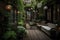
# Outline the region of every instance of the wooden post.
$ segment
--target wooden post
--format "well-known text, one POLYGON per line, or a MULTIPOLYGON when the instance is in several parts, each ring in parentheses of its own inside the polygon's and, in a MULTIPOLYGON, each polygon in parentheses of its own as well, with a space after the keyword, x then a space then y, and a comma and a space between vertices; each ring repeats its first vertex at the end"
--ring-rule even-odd
POLYGON ((57 15, 58 17, 57 12, 57 4, 55 4, 55 18, 57 22, 57 15))
POLYGON ((53 24, 53 9, 54 11, 53 5, 51 5, 51 21, 53 24))
POLYGON ((45 10, 45 19, 47 22, 47 10, 45 10))

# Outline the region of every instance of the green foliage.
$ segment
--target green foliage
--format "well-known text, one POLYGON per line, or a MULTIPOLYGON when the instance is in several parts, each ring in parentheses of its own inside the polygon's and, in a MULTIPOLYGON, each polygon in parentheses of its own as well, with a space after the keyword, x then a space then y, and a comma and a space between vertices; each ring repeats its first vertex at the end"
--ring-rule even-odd
POLYGON ((23 26, 24 24, 23 20, 22 19, 19 23, 18 21, 18 25, 23 26))
POLYGON ((26 35, 26 31, 24 27, 22 26, 18 26, 18 30, 17 31, 20 36, 25 36, 26 35))
POLYGON ((36 0, 32 0, 31 5, 31 7, 35 8, 33 7, 35 7, 37 3, 36 0))
POLYGON ((19 29, 18 27, 18 32, 22 34, 25 33, 25 28, 21 27, 19 29))
POLYGON ((6 31, 6 32, 3 36, 3 37, 5 40, 12 39, 16 39, 16 33, 13 31, 6 31))
POLYGON ((17 0, 18 5, 18 9, 20 12, 18 15, 18 25, 22 25, 23 27, 23 19, 22 21, 24 12, 24 7, 23 0, 17 0))
POLYGON ((22 12, 24 11, 24 9, 23 0, 19 0, 17 1, 18 5, 18 10, 22 12))
POLYGON ((39 2, 43 0, 35 0, 39 2))

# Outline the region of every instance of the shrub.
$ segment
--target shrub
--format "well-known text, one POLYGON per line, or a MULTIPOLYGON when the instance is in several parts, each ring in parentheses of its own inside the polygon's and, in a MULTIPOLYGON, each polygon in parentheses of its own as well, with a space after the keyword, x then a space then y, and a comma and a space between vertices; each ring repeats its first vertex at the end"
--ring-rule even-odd
POLYGON ((13 31, 6 31, 4 35, 3 36, 4 40, 15 40, 16 38, 16 33, 13 31))

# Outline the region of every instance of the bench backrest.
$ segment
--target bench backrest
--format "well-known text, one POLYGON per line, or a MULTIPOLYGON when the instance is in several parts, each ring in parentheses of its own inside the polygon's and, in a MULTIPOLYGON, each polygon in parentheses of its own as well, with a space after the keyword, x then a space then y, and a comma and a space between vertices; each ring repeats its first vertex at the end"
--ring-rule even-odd
POLYGON ((51 23, 47 23, 47 26, 52 27, 50 28, 54 28, 58 25, 51 23))

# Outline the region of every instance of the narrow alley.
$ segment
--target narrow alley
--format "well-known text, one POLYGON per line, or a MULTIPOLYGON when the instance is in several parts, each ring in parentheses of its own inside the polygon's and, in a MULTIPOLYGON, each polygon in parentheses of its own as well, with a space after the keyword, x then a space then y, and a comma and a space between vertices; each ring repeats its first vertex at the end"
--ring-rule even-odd
POLYGON ((60 40, 60 0, 0 0, 0 40, 60 40))

